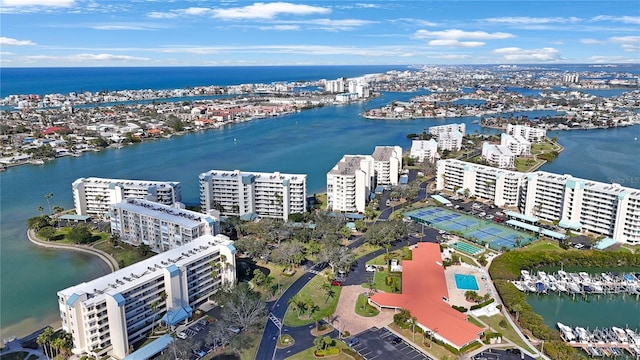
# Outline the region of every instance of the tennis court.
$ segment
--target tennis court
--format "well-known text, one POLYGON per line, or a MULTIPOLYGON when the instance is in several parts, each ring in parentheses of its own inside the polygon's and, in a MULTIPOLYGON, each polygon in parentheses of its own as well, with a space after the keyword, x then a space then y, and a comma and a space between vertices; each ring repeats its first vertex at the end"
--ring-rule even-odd
POLYGON ((462 234, 464 238, 474 241, 481 244, 489 244, 489 247, 495 250, 500 250, 504 247, 509 248, 515 248, 517 243, 524 245, 534 240, 535 236, 500 225, 490 221, 483 220, 445 208, 439 207, 428 207, 426 208, 418 209, 405 213, 404 215, 419 223, 427 225, 437 229, 452 232, 458 232, 462 234))

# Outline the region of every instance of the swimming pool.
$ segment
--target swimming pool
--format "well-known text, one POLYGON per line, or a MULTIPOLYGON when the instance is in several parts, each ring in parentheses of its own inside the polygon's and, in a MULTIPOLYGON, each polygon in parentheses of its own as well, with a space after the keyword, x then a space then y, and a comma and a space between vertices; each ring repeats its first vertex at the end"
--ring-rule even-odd
POLYGON ((480 289, 479 288, 476 279, 474 275, 458 274, 454 274, 455 281, 456 283, 456 287, 461 290, 472 290, 476 291, 480 289))

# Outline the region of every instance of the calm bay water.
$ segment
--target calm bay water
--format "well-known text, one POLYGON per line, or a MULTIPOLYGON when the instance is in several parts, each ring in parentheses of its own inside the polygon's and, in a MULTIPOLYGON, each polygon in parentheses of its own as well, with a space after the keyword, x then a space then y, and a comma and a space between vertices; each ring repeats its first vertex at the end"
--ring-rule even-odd
MULTIPOLYGON (((213 169, 298 173, 308 174, 307 193, 323 192, 327 172, 345 154, 369 154, 376 145, 400 145, 404 150, 411 146, 405 134, 420 132, 426 127, 464 121, 470 134, 477 130, 491 133, 470 122, 477 118, 407 120, 397 121, 366 120, 358 115, 365 109, 380 106, 393 100, 406 101, 416 93, 387 93, 381 97, 365 103, 320 108, 286 116, 260 120, 209 131, 195 133, 82 156, 57 159, 42 166, 23 166, 11 168, 0 174, 1 195, 0 206, 0 337, 26 334, 44 325, 58 320, 56 291, 107 273, 108 267, 95 257, 66 251, 43 250, 29 243, 26 237, 26 219, 38 214, 38 206, 48 207, 44 195, 54 193, 51 204, 72 208, 71 182, 80 177, 100 177, 181 181, 184 201, 190 204, 198 203, 198 174, 213 169)), ((618 181, 627 186, 639 187, 640 171, 637 160, 640 141, 625 141, 640 136, 640 126, 606 130, 559 132, 560 141, 567 149, 560 157, 542 169, 605 182, 614 177, 628 181, 618 181)), ((260 82, 256 79, 241 82, 260 82)), ((326 75, 317 77, 335 78, 326 75)), ((602 313, 594 308, 593 313, 602 313)))

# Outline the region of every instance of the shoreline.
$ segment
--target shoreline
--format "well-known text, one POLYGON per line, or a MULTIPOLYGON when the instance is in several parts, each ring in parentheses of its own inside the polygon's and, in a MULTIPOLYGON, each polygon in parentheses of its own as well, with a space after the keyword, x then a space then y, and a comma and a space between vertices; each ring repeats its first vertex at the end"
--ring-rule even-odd
POLYGON ((103 251, 95 248, 81 245, 53 244, 39 240, 33 229, 27 229, 27 237, 31 243, 44 248, 54 249, 61 250, 68 250, 81 252, 89 254, 96 256, 105 262, 110 268, 112 273, 120 269, 115 258, 103 251))

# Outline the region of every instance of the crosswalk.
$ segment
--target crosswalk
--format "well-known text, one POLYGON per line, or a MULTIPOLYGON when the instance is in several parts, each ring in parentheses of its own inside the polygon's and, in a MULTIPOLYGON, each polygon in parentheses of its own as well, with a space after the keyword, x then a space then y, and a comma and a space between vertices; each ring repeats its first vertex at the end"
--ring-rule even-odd
POLYGON ((269 314, 268 318, 275 324, 278 329, 280 329, 282 328, 282 324, 281 320, 272 313, 269 313, 269 314))

